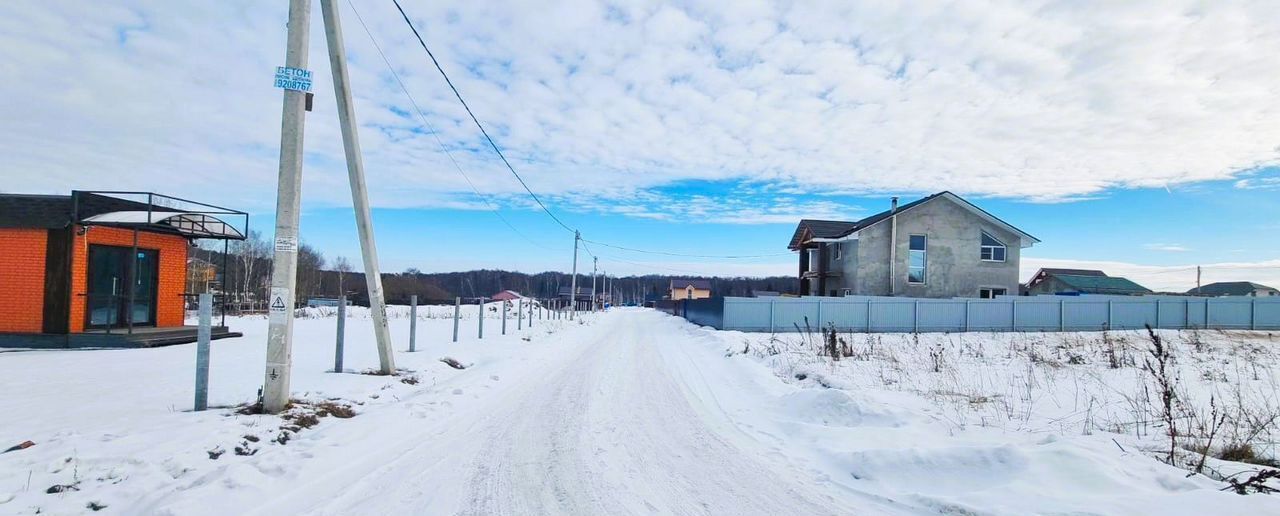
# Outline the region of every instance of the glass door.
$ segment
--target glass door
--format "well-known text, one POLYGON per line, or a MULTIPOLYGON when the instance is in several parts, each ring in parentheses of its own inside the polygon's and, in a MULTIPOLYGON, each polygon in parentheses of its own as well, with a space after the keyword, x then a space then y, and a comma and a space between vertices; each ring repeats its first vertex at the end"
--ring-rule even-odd
POLYGON ((133 326, 151 326, 155 324, 158 254, 156 250, 139 249, 136 254, 138 275, 132 279, 133 262, 131 258, 132 248, 100 245, 90 245, 88 255, 88 278, 86 319, 88 327, 97 328, 125 327, 129 322, 129 314, 132 309, 133 326), (133 303, 130 307, 130 288, 133 295, 133 303))

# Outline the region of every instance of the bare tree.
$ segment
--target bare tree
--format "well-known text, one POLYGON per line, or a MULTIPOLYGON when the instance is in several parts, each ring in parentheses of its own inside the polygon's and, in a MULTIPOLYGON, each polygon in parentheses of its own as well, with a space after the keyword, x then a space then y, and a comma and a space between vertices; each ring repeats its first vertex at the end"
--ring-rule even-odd
POLYGON ((262 282, 258 280, 262 273, 258 266, 259 262, 270 262, 268 243, 263 239, 260 232, 251 230, 245 240, 234 242, 231 247, 231 252, 238 262, 239 268, 239 298, 242 303, 254 297, 260 299, 264 296, 258 290, 262 282))
POLYGON ((334 259, 333 266, 333 270, 337 272, 338 284, 338 290, 339 296, 344 295, 344 275, 352 271, 352 267, 348 259, 343 256, 339 256, 334 259))
POLYGON ((297 268, 296 272, 297 278, 297 287, 295 293, 295 302, 303 302, 305 298, 316 294, 322 286, 320 282, 320 272, 326 263, 322 254, 316 249, 308 244, 304 243, 298 247, 297 268))

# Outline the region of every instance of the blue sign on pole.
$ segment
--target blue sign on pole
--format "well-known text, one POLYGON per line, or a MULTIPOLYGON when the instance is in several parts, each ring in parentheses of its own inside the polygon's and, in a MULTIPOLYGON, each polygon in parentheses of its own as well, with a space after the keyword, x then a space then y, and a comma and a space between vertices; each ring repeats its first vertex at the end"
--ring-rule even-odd
POLYGON ((312 72, 304 69, 298 68, 280 66, 276 68, 275 79, 275 87, 302 92, 310 92, 312 85, 312 72))

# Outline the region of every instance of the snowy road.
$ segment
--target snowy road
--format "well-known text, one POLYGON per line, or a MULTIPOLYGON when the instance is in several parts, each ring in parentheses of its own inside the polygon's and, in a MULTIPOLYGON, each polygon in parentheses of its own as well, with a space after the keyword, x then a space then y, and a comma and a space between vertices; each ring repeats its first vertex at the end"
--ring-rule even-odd
MULTIPOLYGON (((452 401, 428 393, 325 429, 278 452, 302 455, 303 471, 281 474, 262 489, 266 502, 239 508, 253 513, 386 514, 834 514, 899 512, 891 505, 835 485, 743 433, 709 395, 697 361, 717 359, 714 354, 699 356, 682 349, 688 339, 672 339, 670 328, 649 332, 654 326, 680 325, 685 333, 692 327, 655 312, 635 310, 603 314, 595 323, 566 331, 563 345, 547 346, 546 352, 499 367, 501 375, 477 367, 466 375, 473 382, 452 391, 452 401)), ((215 477, 199 481, 193 492, 163 494, 138 509, 181 512, 204 509, 216 499, 221 505, 240 497, 222 490, 229 480, 215 477)), ((273 462, 292 463, 296 457, 261 457, 255 467, 270 478, 273 462)))

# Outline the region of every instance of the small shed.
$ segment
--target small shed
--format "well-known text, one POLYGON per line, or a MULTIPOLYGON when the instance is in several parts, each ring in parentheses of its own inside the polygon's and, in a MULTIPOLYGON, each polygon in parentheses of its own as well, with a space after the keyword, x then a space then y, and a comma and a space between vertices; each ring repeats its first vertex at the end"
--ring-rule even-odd
MULTIPOLYGON (((0 347, 135 347, 195 341, 196 328, 184 326, 189 249, 196 239, 243 240, 247 231, 247 213, 148 192, 99 192, 73 191, 71 195, 0 194, 0 254, 7 262, 0 270, 0 283, 12 291, 12 297, 0 305, 0 347)), ((215 338, 233 335, 222 325, 214 330, 215 338)))
POLYGON ((523 298, 521 294, 515 291, 511 290, 504 290, 498 293, 497 293, 490 297, 491 300, 496 301, 514 301, 523 298))

